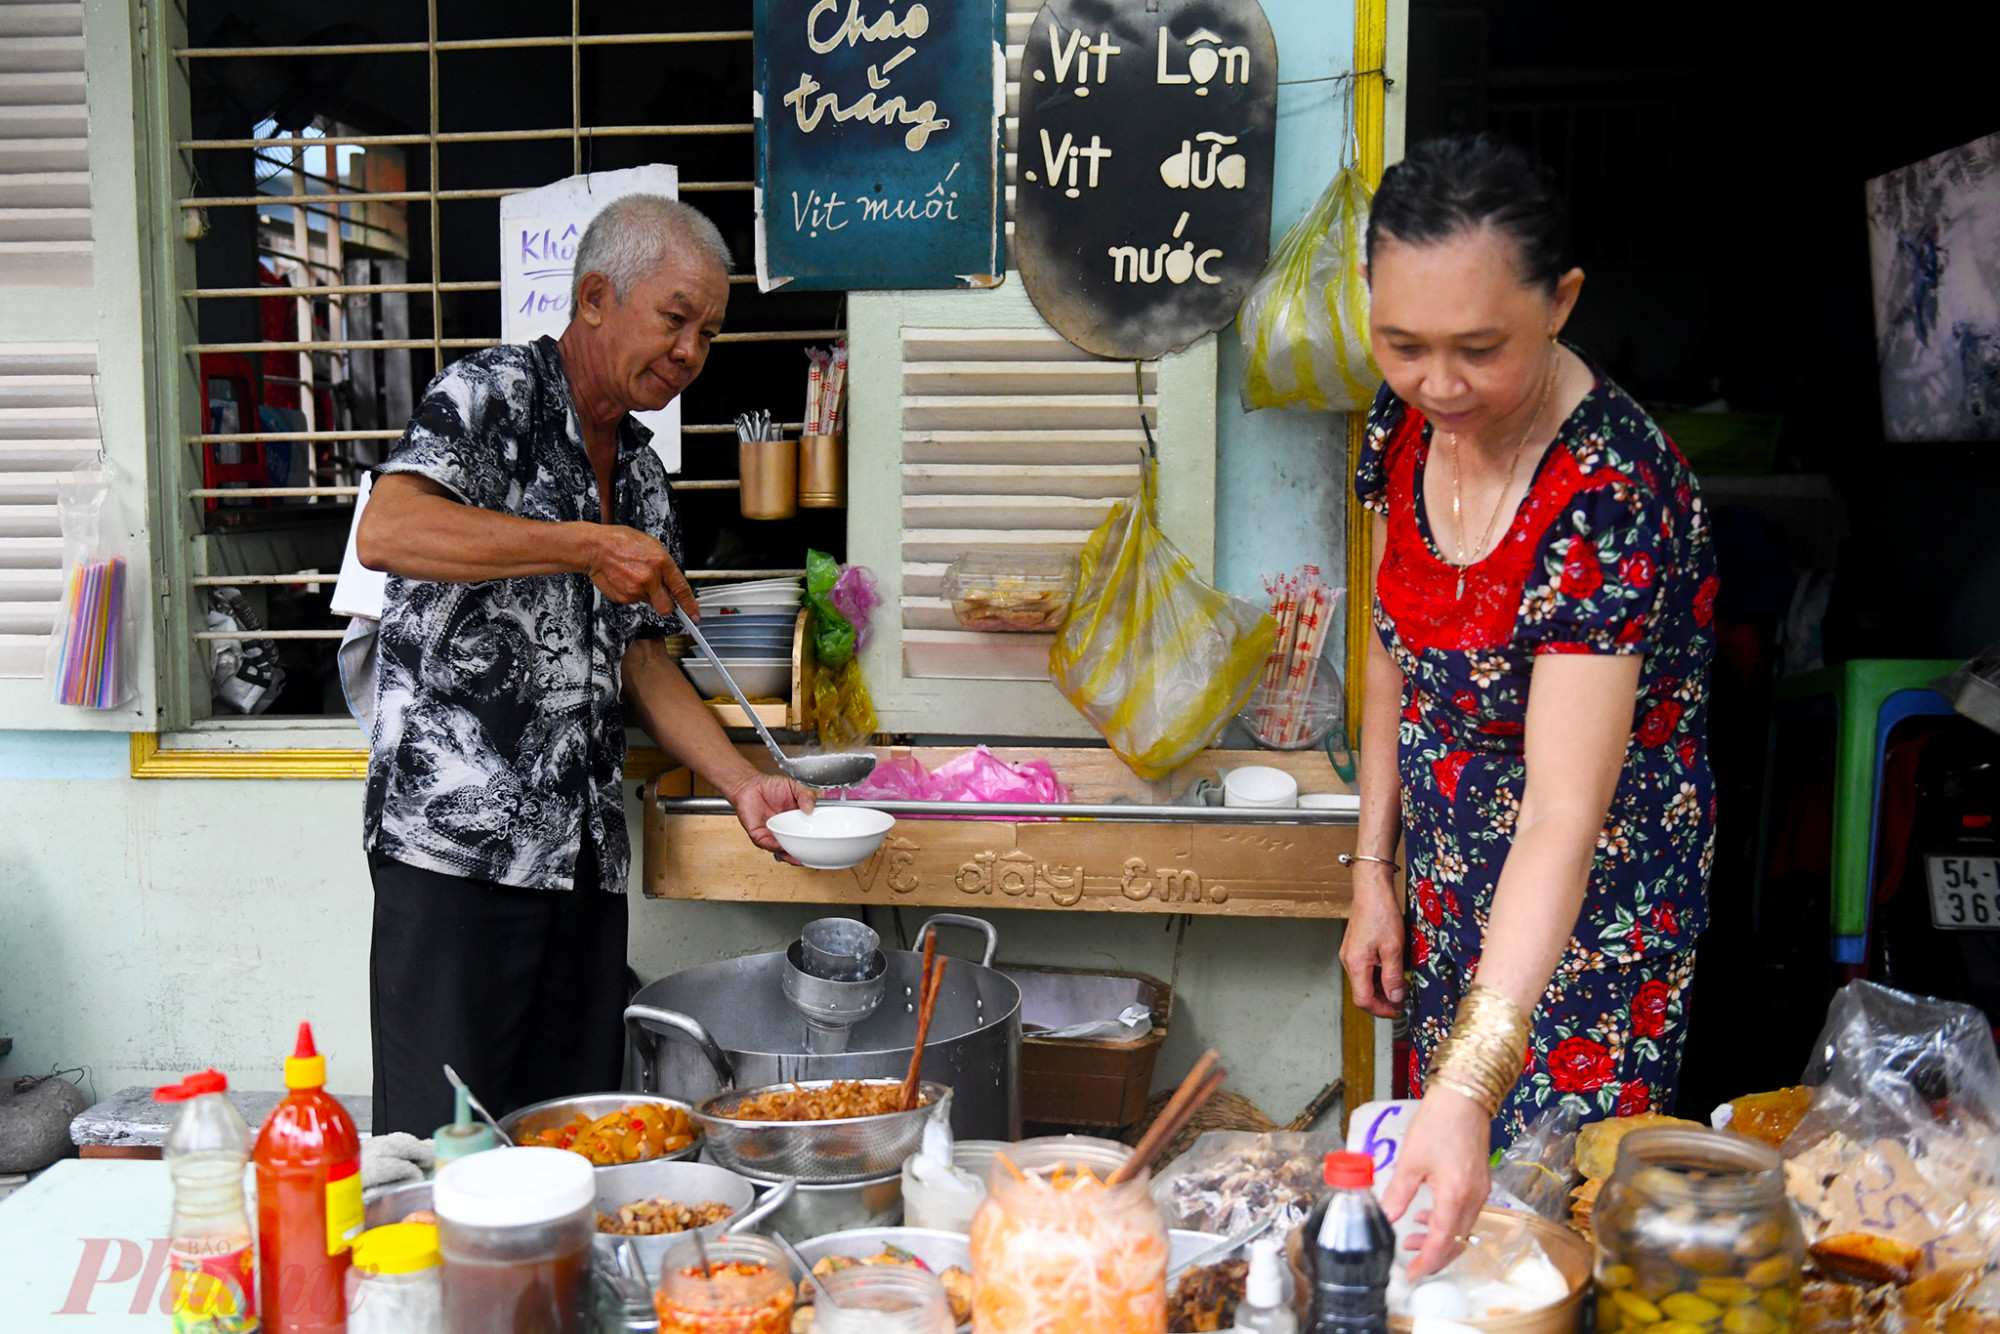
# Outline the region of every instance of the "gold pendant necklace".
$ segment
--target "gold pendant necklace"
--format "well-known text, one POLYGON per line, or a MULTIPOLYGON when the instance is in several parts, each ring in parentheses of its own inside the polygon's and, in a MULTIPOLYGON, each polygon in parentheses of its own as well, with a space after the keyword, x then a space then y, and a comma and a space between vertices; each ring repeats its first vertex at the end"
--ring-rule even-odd
MULTIPOLYGON (((1525 446, 1546 406, 1556 379, 1559 363, 1553 354, 1541 398, 1514 449, 1507 476, 1475 550, 1484 558, 1500 513, 1512 489, 1525 446)), ((1453 515, 1457 573, 1455 599, 1463 600, 1467 573, 1470 563, 1463 540, 1465 530, 1462 520, 1461 456, 1456 432, 1447 432, 1452 454, 1453 480, 1453 515)))

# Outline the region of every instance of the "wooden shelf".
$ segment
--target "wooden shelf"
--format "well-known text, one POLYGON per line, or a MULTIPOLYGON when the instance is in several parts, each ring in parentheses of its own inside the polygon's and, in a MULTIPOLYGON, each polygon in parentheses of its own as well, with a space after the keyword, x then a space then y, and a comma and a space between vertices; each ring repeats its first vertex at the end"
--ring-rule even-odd
MULTIPOLYGON (((740 825, 728 816, 664 814, 653 795, 713 795, 681 768, 662 774, 644 790, 643 887, 650 897, 765 902, 907 905, 1312 918, 1345 918, 1351 898, 1351 871, 1339 858, 1356 847, 1356 827, 1284 825, 1227 826, 1177 822, 1135 823, 1060 818, 1060 805, 1044 820, 983 820, 969 803, 965 819, 902 819, 874 855, 852 870, 824 872, 780 864, 745 840, 740 825)), ((1207 751, 1156 784, 1141 780, 1105 748, 996 748, 996 757, 1012 762, 1045 757, 1079 803, 1125 801, 1148 805, 1175 804, 1202 778, 1214 781, 1222 769, 1262 763, 1294 774, 1304 792, 1351 792, 1322 752, 1207 751)), ((913 754, 933 769, 962 749, 876 748, 882 760, 913 754)), ((741 751, 762 769, 773 767, 760 748, 741 751)))
MULTIPOLYGON (((795 731, 810 731, 816 728, 812 705, 812 685, 816 667, 809 627, 809 611, 801 607, 795 624, 792 654, 792 675, 789 702, 753 703, 757 719, 767 728, 795 731)), ((743 708, 733 701, 707 700, 707 706, 725 729, 750 729, 753 725, 743 708)))

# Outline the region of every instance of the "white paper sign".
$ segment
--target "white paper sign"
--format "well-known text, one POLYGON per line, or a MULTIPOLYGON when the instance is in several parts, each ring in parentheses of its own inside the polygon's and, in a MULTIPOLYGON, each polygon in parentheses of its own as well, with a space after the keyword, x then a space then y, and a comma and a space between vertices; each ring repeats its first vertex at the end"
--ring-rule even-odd
MULTIPOLYGON (((628 194, 645 193, 678 198, 678 170, 674 165, 658 164, 628 169, 574 176, 539 189, 500 198, 502 341, 525 344, 545 334, 559 338, 568 325, 575 252, 588 223, 604 206, 628 194)), ((652 432, 652 446, 670 474, 680 471, 680 407, 678 398, 659 411, 633 415, 652 432)))

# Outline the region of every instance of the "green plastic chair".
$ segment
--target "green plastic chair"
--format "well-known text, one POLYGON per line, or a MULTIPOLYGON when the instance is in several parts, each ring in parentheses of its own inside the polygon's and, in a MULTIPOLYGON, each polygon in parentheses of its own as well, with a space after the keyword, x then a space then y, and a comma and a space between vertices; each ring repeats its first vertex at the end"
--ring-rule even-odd
POLYGON ((1758 841, 1756 880, 1761 903, 1770 830, 1772 786, 1779 722, 1831 702, 1837 730, 1830 909, 1831 955, 1835 963, 1865 965, 1881 795, 1881 778, 1890 732, 1904 718, 1953 714, 1951 704, 1928 684, 1959 669, 1962 660, 1863 659, 1776 682, 1758 841))

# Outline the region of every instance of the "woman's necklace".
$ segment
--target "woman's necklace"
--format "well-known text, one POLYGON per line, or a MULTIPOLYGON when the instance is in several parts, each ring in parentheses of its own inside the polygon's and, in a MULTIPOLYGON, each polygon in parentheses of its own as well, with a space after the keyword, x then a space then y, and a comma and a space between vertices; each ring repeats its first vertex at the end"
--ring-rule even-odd
MULTIPOLYGON (((1497 496, 1492 513, 1474 550, 1483 556, 1486 552, 1499 516, 1511 491, 1526 444, 1545 408, 1557 376, 1559 360, 1553 355, 1542 396, 1515 446, 1505 483, 1497 496)), ((1453 512, 1457 573, 1456 598, 1463 599, 1467 569, 1470 563, 1463 539, 1465 531, 1462 514, 1461 456, 1456 432, 1446 432, 1452 451, 1453 481, 1453 512)))

